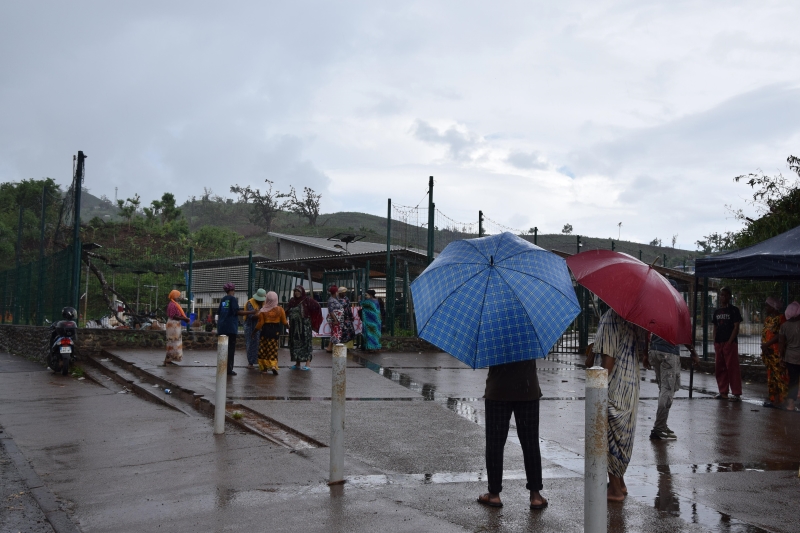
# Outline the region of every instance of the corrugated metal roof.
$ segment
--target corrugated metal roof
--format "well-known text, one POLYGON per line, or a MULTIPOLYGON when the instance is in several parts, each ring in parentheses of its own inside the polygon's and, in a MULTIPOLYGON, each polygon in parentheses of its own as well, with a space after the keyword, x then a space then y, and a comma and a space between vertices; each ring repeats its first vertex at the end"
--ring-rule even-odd
MULTIPOLYGON (((344 247, 344 244, 327 240, 327 238, 292 235, 270 232, 269 235, 281 239, 302 244, 331 252, 331 254, 345 254, 344 249, 334 246, 336 245, 344 247)), ((351 255, 367 253, 382 252, 386 252, 386 245, 381 243, 358 241, 347 245, 347 252, 351 255)), ((391 250, 402 250, 406 248, 396 245, 392 245, 391 250)), ((423 251, 415 250, 419 253, 424 253, 423 251)))

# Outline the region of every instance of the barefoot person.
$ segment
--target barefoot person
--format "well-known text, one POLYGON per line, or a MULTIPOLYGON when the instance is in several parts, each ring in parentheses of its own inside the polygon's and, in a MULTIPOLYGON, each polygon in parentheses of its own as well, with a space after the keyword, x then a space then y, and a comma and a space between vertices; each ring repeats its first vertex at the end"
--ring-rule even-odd
POLYGON ((595 354, 601 354, 601 366, 608 371, 608 418, 609 422, 608 439, 608 471, 609 481, 607 497, 609 501, 623 501, 627 492, 624 476, 632 455, 639 395, 640 372, 639 367, 639 360, 641 356, 645 368, 649 368, 645 330, 623 319, 613 309, 609 309, 600 319, 593 349, 595 354))
POLYGON ((538 434, 539 424, 539 400, 542 395, 538 381, 535 360, 531 360, 493 366, 489 367, 485 391, 486 429, 486 461, 488 481, 488 492, 479 496, 477 502, 492 507, 503 507, 500 495, 502 488, 503 462, 504 447, 508 436, 511 415, 514 414, 519 439, 522 447, 527 483, 526 487, 530 492, 530 509, 544 509, 549 503, 540 493, 543 487, 542 480, 542 468, 538 434))

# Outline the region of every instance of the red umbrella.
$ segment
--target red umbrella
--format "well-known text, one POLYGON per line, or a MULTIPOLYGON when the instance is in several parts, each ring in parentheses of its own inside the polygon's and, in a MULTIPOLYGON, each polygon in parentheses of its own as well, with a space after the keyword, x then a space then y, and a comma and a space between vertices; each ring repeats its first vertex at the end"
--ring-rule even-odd
POLYGON ((571 256, 566 261, 577 282, 599 297, 623 318, 657 335, 673 345, 692 343, 690 312, 682 297, 672 286, 669 281, 650 266, 627 254, 606 250, 591 250, 571 256))

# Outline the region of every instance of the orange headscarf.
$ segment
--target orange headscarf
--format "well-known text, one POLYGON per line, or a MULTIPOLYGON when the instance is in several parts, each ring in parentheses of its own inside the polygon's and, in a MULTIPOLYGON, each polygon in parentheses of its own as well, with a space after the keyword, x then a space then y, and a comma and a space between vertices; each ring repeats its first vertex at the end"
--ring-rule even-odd
POLYGON ((186 319, 186 315, 182 308, 180 304, 176 301, 181 295, 180 291, 176 290, 172 290, 169 294, 169 300, 174 303, 177 308, 182 316, 186 319))

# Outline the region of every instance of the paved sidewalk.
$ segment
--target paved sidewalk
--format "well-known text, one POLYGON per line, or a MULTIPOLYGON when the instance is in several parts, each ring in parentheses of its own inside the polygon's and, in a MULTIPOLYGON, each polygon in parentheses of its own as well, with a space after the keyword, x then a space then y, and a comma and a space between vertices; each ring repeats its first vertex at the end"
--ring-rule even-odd
MULTIPOLYGON (((521 452, 512 435, 506 448, 504 509, 486 509, 473 501, 486 488, 483 461, 483 388, 486 372, 468 369, 446 354, 379 354, 366 357, 354 353, 348 364, 345 486, 327 487, 328 448, 289 450, 228 424, 225 436, 213 437, 210 419, 189 408, 186 414, 144 401, 109 381, 102 386, 53 375, 40 368, 14 373, 0 371, 0 422, 82 531, 377 531, 582 531, 583 479, 583 373, 578 356, 562 354, 538 364, 544 394, 540 430, 548 510, 532 514, 527 508, 521 452)), ((646 371, 642 387, 634 455, 627 477, 631 496, 622 504, 609 506, 609 531, 798 531, 794 512, 798 482, 800 415, 762 408, 756 402, 764 393, 760 385, 747 385, 743 403, 720 402, 701 392, 691 401, 682 389, 673 406, 669 425, 680 435, 678 441, 653 443, 647 439, 655 412, 657 388, 646 371)), ((311 372, 288 371, 288 354, 280 350, 281 375, 266 375, 241 367, 229 382, 228 397, 323 443, 329 442, 330 356, 316 351, 311 372)), ((215 352, 186 352, 181 365, 157 366, 164 354, 153 351, 116 352, 146 371, 213 398, 215 352)), ((699 374, 695 383, 707 389, 713 386, 713 376, 699 374)))

